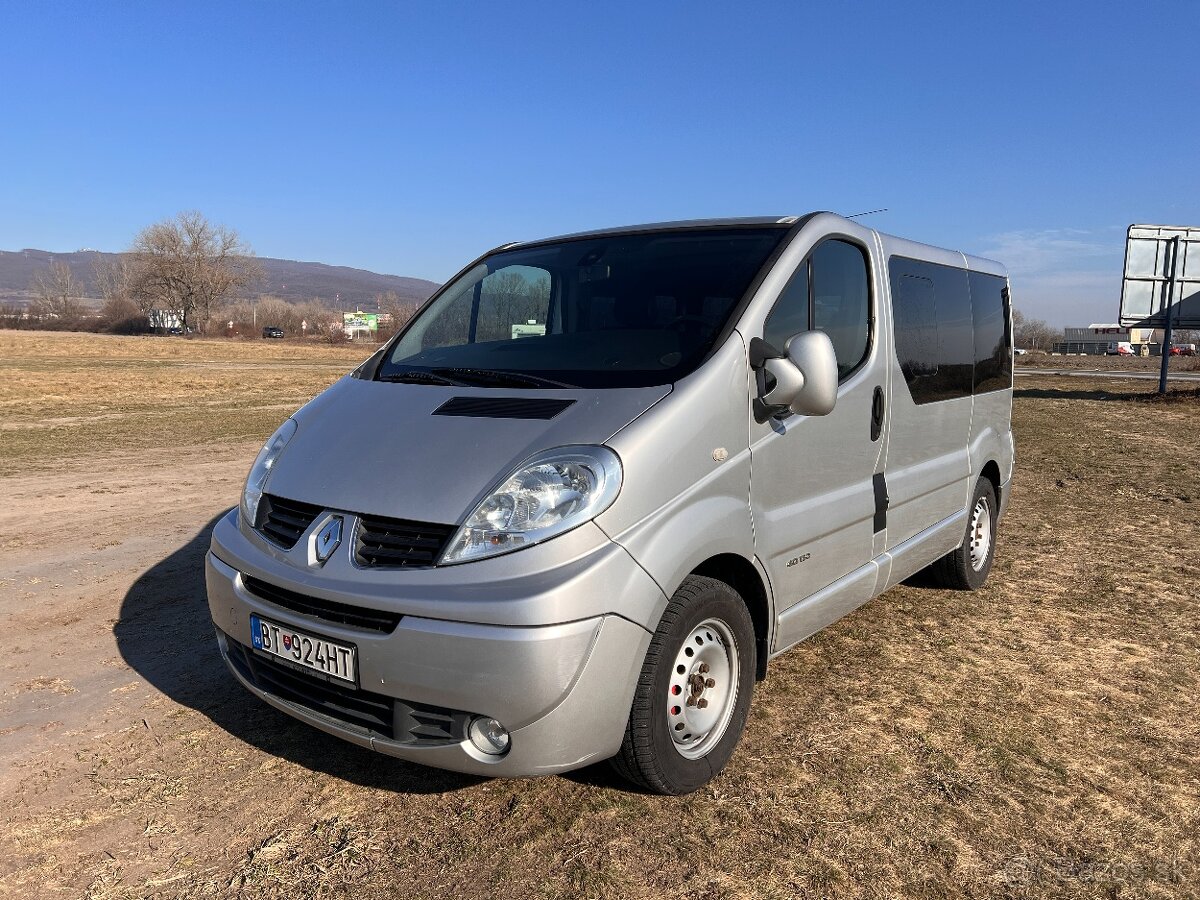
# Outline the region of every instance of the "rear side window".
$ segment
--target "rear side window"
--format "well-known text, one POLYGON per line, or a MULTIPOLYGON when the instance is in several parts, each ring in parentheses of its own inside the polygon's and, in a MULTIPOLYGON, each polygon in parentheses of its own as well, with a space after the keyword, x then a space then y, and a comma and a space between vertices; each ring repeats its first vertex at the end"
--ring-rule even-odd
POLYGON ((911 387, 919 379, 936 377, 939 359, 937 317, 933 280, 914 274, 896 273, 893 269, 892 282, 896 352, 905 380, 911 387))
POLYGON ((892 291, 897 357, 914 401, 919 404, 968 396, 972 394, 976 354, 974 326, 968 272, 960 268, 894 256, 889 261, 889 272, 892 291))
POLYGON ((972 271, 969 276, 970 290, 974 313, 975 360, 974 389, 976 393, 1008 389, 1012 384, 1012 339, 1010 322, 1008 289, 1004 278, 972 271))
POLYGON ((825 331, 833 342, 841 380, 858 368, 866 356, 870 343, 870 299, 868 267, 864 252, 856 245, 840 240, 829 240, 819 245, 799 267, 780 296, 764 324, 764 339, 777 349, 783 350, 789 338, 810 328, 825 331))

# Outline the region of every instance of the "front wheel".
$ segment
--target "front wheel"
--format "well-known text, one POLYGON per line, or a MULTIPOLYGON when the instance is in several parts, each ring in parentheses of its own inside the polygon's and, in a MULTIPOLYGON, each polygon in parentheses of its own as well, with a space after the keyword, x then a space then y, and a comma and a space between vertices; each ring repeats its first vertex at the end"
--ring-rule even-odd
POLYGON ((639 678, 623 745, 613 763, 620 775, 652 791, 679 796, 697 790, 722 770, 730 758, 743 731, 751 699, 756 668, 754 631, 747 607, 741 597, 726 583, 703 576, 689 576, 675 593, 650 644, 639 678))

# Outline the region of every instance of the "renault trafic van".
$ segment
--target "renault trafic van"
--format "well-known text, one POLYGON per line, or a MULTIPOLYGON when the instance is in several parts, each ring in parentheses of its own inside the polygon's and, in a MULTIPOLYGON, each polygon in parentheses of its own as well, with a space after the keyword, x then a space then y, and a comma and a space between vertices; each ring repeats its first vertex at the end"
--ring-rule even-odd
POLYGON ((427 765, 497 777, 561 772, 608 759, 627 777, 654 791, 677 795, 697 789, 725 767, 744 728, 754 686, 774 657, 922 569, 944 587, 976 590, 989 574, 1013 468, 1011 319, 1006 271, 999 263, 882 234, 832 213, 800 217, 711 220, 620 228, 503 246, 474 261, 435 294, 392 341, 282 424, 254 460, 240 505, 216 524, 206 562, 208 596, 221 654, 238 681, 268 704, 351 743, 427 765))

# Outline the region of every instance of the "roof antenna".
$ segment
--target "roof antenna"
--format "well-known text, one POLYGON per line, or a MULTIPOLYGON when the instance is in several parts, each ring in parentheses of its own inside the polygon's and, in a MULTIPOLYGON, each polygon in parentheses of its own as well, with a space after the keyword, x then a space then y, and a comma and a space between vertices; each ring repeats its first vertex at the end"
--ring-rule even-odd
POLYGON ((880 208, 882 209, 877 209, 846 216, 846 218, 853 218, 865 216, 888 211, 888 208, 880 208))

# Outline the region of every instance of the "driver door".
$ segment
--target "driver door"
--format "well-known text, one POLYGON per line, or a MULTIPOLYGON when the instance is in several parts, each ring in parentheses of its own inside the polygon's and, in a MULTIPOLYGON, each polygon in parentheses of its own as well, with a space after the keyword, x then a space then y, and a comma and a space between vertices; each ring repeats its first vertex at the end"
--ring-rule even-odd
POLYGON ((773 587, 777 620, 775 651, 785 648, 818 630, 873 596, 876 582, 875 552, 883 537, 875 484, 882 490, 882 471, 887 428, 883 407, 887 374, 877 314, 878 294, 868 247, 840 236, 820 242, 794 272, 765 320, 762 338, 780 350, 793 334, 813 328, 825 331, 832 340, 838 360, 839 386, 835 408, 826 416, 789 415, 751 424, 752 483, 751 495, 757 555, 766 568, 773 587))

